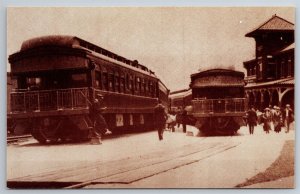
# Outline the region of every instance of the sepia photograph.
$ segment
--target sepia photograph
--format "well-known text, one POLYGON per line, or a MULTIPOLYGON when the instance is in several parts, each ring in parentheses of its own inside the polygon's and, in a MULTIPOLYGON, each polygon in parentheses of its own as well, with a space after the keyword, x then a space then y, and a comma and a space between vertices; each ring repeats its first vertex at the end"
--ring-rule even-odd
POLYGON ((177 6, 161 7, 15 7, 7 7, 7 39, 6 52, 7 98, 6 119, 7 123, 6 164, 6 186, 8 190, 23 189, 125 189, 148 188, 152 189, 197 188, 264 189, 268 188, 295 189, 295 96, 294 92, 295 78, 295 7, 202 7, 198 6, 184 7, 177 6))

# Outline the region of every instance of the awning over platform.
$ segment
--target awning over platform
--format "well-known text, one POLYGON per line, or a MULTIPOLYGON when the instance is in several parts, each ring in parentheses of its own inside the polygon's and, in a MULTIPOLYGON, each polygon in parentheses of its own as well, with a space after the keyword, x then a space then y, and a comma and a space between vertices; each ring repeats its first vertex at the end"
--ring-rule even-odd
POLYGON ((263 87, 267 86, 278 85, 289 85, 294 86, 294 77, 290 77, 290 78, 281 79, 267 82, 251 83, 247 84, 245 87, 246 89, 249 88, 263 87))

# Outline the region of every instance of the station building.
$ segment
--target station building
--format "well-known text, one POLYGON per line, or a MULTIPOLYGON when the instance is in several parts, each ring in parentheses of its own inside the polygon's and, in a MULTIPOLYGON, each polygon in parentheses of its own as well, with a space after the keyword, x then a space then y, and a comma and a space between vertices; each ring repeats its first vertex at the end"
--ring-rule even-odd
POLYGON ((294 107, 294 51, 295 47, 294 36, 294 24, 274 14, 272 17, 261 25, 244 36, 254 38, 256 43, 255 50, 255 58, 243 63, 244 67, 247 71, 245 79, 246 84, 245 91, 249 106, 253 105, 257 109, 261 110, 271 105, 272 107, 276 105, 282 107, 289 103, 293 109, 294 107))

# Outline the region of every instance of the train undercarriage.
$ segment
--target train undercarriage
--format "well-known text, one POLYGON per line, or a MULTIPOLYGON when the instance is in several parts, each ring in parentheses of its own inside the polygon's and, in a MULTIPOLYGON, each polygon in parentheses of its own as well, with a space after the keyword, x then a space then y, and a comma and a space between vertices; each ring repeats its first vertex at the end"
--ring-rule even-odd
POLYGON ((197 118, 196 125, 195 125, 203 134, 208 135, 235 135, 241 126, 245 125, 244 120, 240 117, 232 117, 224 116, 222 117, 203 117, 197 118))
MULTIPOLYGON (((9 115, 10 120, 14 124, 13 128, 10 132, 20 135, 25 133, 32 134, 33 137, 41 143, 52 143, 70 141, 76 141, 74 142, 85 141, 91 139, 91 132, 93 125, 90 117, 90 113, 88 101, 88 88, 75 88, 71 89, 39 91, 19 92, 11 93, 12 111, 9 115)), ((110 105, 103 114, 109 128, 114 134, 118 134, 143 131, 153 129, 153 114, 150 109, 132 109, 124 107, 117 107, 110 105)), ((110 100, 121 103, 121 100, 115 100, 118 96, 110 94, 110 100)), ((139 98, 134 101, 139 103, 139 98)), ((122 100, 128 100, 123 97, 122 100)), ((123 103, 121 104, 124 106, 127 104, 123 103)))

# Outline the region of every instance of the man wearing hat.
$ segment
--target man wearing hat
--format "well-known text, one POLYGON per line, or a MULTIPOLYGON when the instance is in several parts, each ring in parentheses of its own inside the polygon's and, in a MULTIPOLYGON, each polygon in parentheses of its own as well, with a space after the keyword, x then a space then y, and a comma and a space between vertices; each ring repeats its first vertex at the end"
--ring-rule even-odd
POLYGON ((251 106, 251 108, 247 113, 247 120, 249 127, 249 131, 250 135, 254 134, 254 126, 258 125, 257 124, 257 120, 258 118, 255 110, 253 106, 251 106))
POLYGON ((262 117, 264 122, 263 128, 266 133, 268 134, 271 129, 272 114, 271 113, 269 108, 265 108, 264 110, 265 112, 262 117))
POLYGON ((275 106, 274 107, 275 112, 273 114, 273 118, 274 130, 277 134, 278 133, 281 131, 282 123, 282 115, 279 107, 275 106))
POLYGON ((106 135, 111 134, 111 131, 108 130, 108 127, 106 122, 103 116, 102 117, 102 112, 107 108, 103 106, 103 102, 104 96, 100 94, 96 94, 97 97, 91 105, 90 110, 90 117, 93 123, 93 128, 91 133, 92 139, 92 144, 102 144, 101 139, 103 134, 106 135))
POLYGON ((291 109, 289 104, 286 104, 286 108, 284 110, 282 114, 283 118, 284 122, 285 120, 286 129, 286 133, 290 132, 289 131, 290 125, 290 123, 294 121, 294 117, 292 109, 291 109))
POLYGON ((159 100, 157 105, 154 108, 154 120, 155 118, 154 123, 156 128, 158 132, 158 136, 160 141, 163 140, 163 133, 164 131, 167 118, 167 115, 165 111, 165 107, 162 104, 161 100, 159 100))

